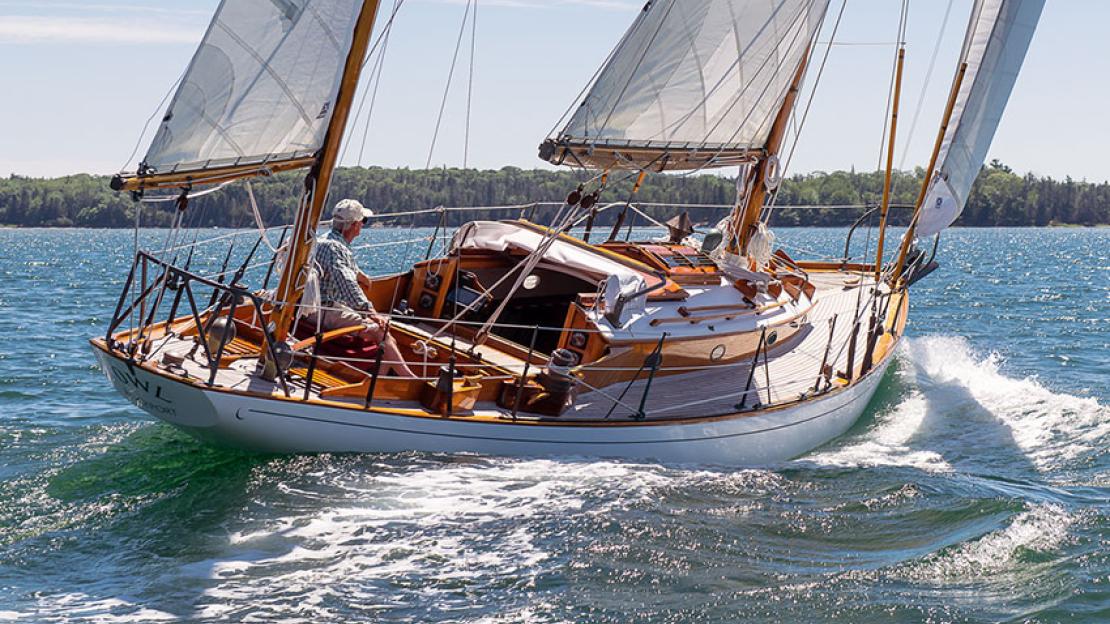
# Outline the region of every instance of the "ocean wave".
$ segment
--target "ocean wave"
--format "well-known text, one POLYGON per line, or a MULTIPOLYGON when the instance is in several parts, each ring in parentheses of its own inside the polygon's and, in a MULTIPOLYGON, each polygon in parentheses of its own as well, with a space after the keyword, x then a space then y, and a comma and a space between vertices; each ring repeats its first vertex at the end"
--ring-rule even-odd
POLYGON ((946 472, 958 468, 1016 469, 1017 473, 1037 472, 1046 473, 1073 468, 1105 449, 1110 439, 1110 410, 1094 399, 1056 392, 1042 385, 1035 377, 1015 378, 1001 372, 1002 358, 997 354, 978 356, 963 337, 930 336, 906 339, 900 351, 896 391, 904 394, 900 400, 877 413, 866 429, 804 459, 809 462, 837 466, 907 466, 933 472, 946 472))
POLYGON ((964 542, 938 552, 906 567, 906 576, 918 581, 944 581, 952 579, 968 582, 978 579, 991 579, 997 575, 1034 572, 1028 569, 1031 560, 1048 558, 1058 551, 1069 538, 1069 530, 1076 519, 1061 506, 1054 504, 1030 505, 1028 510, 1016 515, 1006 527, 990 532, 976 539, 964 542))

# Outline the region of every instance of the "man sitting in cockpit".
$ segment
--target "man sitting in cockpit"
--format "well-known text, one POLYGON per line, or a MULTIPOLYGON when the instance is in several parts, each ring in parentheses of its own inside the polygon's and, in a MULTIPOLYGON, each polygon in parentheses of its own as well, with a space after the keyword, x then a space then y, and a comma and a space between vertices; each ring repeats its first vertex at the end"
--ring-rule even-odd
POLYGON ((367 219, 374 214, 355 199, 344 199, 333 208, 331 230, 316 241, 314 257, 319 276, 321 307, 306 320, 319 326, 323 332, 360 325, 365 329, 359 335, 383 348, 385 371, 403 377, 416 377, 405 363, 395 340, 387 333, 388 319, 378 314, 360 286, 370 287, 371 279, 359 269, 350 245, 360 234, 367 219))

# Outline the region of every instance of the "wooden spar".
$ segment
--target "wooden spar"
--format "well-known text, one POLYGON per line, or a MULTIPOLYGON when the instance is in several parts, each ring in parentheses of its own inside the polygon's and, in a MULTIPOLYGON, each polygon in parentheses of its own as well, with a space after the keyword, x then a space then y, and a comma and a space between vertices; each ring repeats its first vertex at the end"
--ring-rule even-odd
POLYGON ((891 192, 893 164, 900 98, 904 65, 905 49, 903 45, 899 50, 898 55, 890 125, 889 140, 886 157, 887 163, 885 174, 881 207, 881 215, 874 275, 876 284, 880 281, 883 263, 884 246, 891 192))
POLYGON ((754 169, 751 183, 755 184, 741 213, 734 210, 731 220, 731 231, 727 239, 729 243, 728 251, 736 254, 745 252, 751 237, 751 230, 759 216, 767 190, 766 185, 760 182, 765 178, 772 157, 778 154, 784 138, 790 116, 793 110, 808 63, 810 47, 807 46, 790 87, 772 126, 765 145, 766 156, 760 160, 754 169))
POLYGON ((617 240, 621 228, 622 228, 626 218, 628 209, 632 200, 642 186, 647 174, 647 170, 641 170, 621 212, 620 212, 608 238, 606 242, 611 242, 617 240))
POLYGON ((207 168, 198 168, 160 174, 127 177, 117 176, 111 180, 111 188, 116 191, 136 191, 218 184, 236 180, 257 177, 263 177, 282 172, 309 167, 316 162, 316 158, 310 156, 247 164, 237 164, 207 168))
POLYGON ((953 84, 933 150, 915 206, 910 225, 903 238, 895 268, 892 283, 896 283, 901 277, 910 245, 913 239, 920 212, 934 174, 934 170, 952 117, 957 99, 969 64, 965 62, 960 66, 953 84))
POLYGON ((306 193, 311 201, 302 201, 295 221, 289 258, 282 270, 276 297, 275 339, 280 342, 287 337, 301 289, 297 283, 316 232, 316 227, 324 208, 354 96, 358 86, 364 58, 368 47, 381 0, 365 0, 355 30, 337 95, 334 112, 329 124, 322 147, 313 168, 306 179, 306 193))

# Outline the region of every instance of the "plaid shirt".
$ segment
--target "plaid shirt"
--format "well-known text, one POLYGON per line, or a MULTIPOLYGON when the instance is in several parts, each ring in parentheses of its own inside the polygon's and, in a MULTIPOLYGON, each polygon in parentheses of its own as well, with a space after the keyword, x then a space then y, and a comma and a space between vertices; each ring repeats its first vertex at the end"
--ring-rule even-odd
POLYGON ((319 275, 321 303, 326 306, 341 304, 358 311, 373 311, 373 307, 358 284, 359 269, 349 244, 339 232, 333 229, 326 235, 318 239, 315 248, 314 257, 319 275))

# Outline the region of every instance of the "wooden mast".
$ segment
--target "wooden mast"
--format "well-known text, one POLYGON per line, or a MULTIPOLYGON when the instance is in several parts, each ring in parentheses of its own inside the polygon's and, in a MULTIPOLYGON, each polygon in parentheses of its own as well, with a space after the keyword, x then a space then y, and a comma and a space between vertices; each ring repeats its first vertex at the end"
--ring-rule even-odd
POLYGON ((807 46, 787 94, 773 124, 765 145, 765 155, 754 168, 748 184, 755 183, 742 210, 734 210, 731 220, 731 230, 728 237, 728 251, 735 254, 745 254, 752 234, 753 228, 760 214, 767 191, 766 184, 762 182, 766 177, 772 157, 777 155, 781 148, 788 122, 798 95, 808 62, 810 48, 807 46))
POLYGON ((275 299, 278 303, 275 312, 275 339, 281 341, 287 337, 302 288, 298 281, 316 233, 316 226, 323 212, 355 93, 357 89, 365 56, 381 0, 365 0, 357 22, 338 91, 334 111, 316 161, 306 179, 305 195, 309 201, 302 201, 295 220, 290 252, 282 271, 275 299))
POLYGON ((874 275, 876 284, 880 280, 883 263, 884 246, 891 192, 893 164, 898 117, 904 64, 905 50, 904 46, 899 49, 897 60, 897 65, 894 92, 893 96, 889 140, 886 157, 887 161, 881 205, 881 215, 874 275))
POLYGON ((943 143, 968 66, 968 62, 962 62, 953 84, 928 166, 925 172, 925 177, 917 199, 909 227, 904 236, 900 249, 893 276, 892 283, 896 283, 901 277, 909 248, 914 238, 916 228, 927 192, 934 175, 934 171, 943 143))

